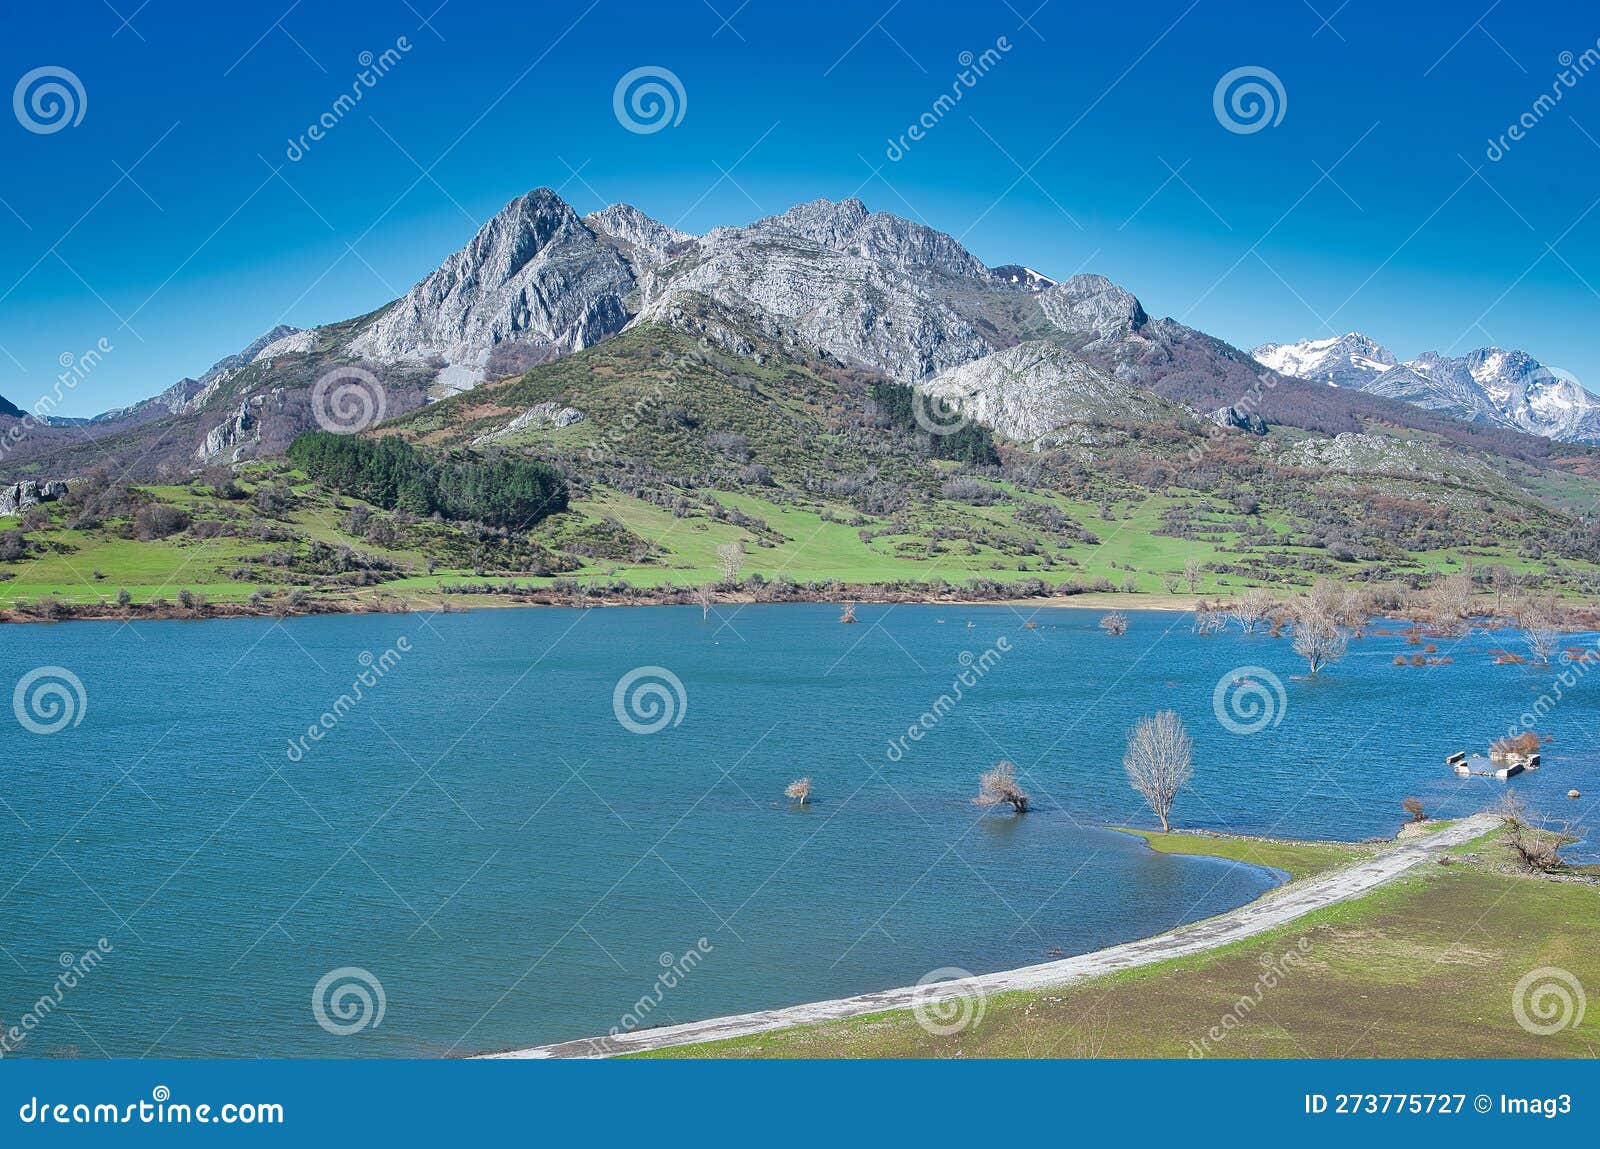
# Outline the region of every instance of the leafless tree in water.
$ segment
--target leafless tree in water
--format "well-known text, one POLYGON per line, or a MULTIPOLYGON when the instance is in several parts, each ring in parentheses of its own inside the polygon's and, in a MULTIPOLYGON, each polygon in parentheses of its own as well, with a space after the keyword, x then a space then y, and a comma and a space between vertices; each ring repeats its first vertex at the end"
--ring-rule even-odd
POLYGON ((1029 807, 1029 796, 1016 782, 1014 764, 1007 760, 1002 760, 992 769, 981 774, 979 794, 972 801, 981 808, 1009 804, 1017 814, 1026 813, 1029 807))
POLYGON ((1192 778, 1192 742, 1181 720, 1175 712, 1168 710, 1140 719, 1129 733, 1123 764, 1132 788, 1144 797, 1147 803, 1159 819, 1164 832, 1169 829, 1171 812, 1177 796, 1192 778))

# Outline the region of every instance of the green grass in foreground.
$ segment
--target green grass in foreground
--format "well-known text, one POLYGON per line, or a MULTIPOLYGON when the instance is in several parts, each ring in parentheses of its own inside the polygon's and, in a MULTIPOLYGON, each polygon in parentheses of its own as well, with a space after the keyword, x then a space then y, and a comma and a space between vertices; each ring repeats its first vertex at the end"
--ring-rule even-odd
POLYGON ((1143 838, 1156 851, 1167 854, 1214 857, 1264 866, 1286 872, 1294 879, 1308 878, 1375 852, 1371 847, 1347 843, 1298 842, 1292 841, 1126 830, 1143 838))
MULTIPOLYGON (((1319 911, 1278 930, 1207 953, 1051 990, 991 996, 977 1025, 947 1038, 928 1034, 907 1010, 659 1053, 653 1056, 722 1057, 1183 1057, 1197 1055, 1235 1057, 1594 1057, 1600 1049, 1600 1014, 1591 1009, 1580 1024, 1548 1035, 1532 1034, 1517 1023, 1512 990, 1524 975, 1541 967, 1558 967, 1593 989, 1600 979, 1600 887, 1503 873, 1503 853, 1486 839, 1464 850, 1456 866, 1427 866, 1360 899, 1319 911), (1269 960, 1285 972, 1269 987, 1262 982, 1269 960)), ((1192 841, 1231 849, 1234 839, 1196 839, 1192 841)))

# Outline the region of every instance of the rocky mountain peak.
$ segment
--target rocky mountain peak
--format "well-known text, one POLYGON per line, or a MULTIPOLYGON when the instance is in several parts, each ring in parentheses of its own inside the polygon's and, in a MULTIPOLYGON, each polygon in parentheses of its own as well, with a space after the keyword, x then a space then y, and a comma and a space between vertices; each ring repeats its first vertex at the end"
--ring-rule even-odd
POLYGON ((593 231, 616 242, 633 263, 636 275, 662 262, 678 249, 695 241, 695 236, 657 221, 629 204, 619 203, 583 217, 583 222, 593 231))
POLYGON ((443 361, 439 384, 443 391, 461 390, 482 380, 490 351, 504 340, 523 345, 539 355, 560 355, 592 345, 621 329, 629 317, 622 300, 634 289, 633 267, 613 243, 603 242, 551 188, 540 188, 514 199, 483 226, 465 248, 450 256, 351 342, 351 352, 383 361, 443 361))
POLYGON ((1148 322, 1148 317, 1137 298, 1101 274, 1079 274, 1045 291, 1040 297, 1040 304, 1046 315, 1056 326, 1067 333, 1094 341, 1121 338, 1136 332, 1148 322))
POLYGON ((1339 386, 1361 388, 1364 383, 1395 366, 1399 360, 1389 350, 1363 334, 1353 331, 1334 337, 1288 343, 1263 344, 1252 351, 1253 357, 1262 364, 1278 372, 1339 386))
POLYGON ((822 198, 796 205, 780 215, 765 217, 750 225, 750 229, 772 232, 783 232, 801 237, 835 250, 845 250, 854 240, 859 229, 871 214, 859 198, 849 197, 838 202, 822 198))
POLYGON ((842 254, 854 256, 916 275, 932 274, 957 278, 987 277, 989 271, 952 236, 887 212, 871 212, 859 198, 849 197, 839 201, 820 199, 801 204, 778 216, 765 217, 744 229, 726 229, 793 236, 842 254))

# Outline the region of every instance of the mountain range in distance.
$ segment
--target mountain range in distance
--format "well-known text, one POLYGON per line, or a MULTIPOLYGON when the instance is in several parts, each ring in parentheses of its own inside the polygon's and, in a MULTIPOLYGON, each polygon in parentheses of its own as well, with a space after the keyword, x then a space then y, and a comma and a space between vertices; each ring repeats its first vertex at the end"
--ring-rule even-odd
POLYGON ((1334 386, 1394 398, 1467 421, 1527 432, 1563 442, 1600 443, 1600 400, 1573 380, 1556 373, 1523 351, 1487 346, 1454 358, 1429 351, 1402 363, 1391 351, 1360 333, 1350 332, 1337 337, 1260 345, 1251 352, 1258 361, 1274 370, 1334 386))
MULTIPOLYGON (((1166 418, 1183 409, 1258 435, 1274 424, 1331 436, 1378 424, 1403 427, 1518 458, 1547 456, 1550 440, 1600 444, 1600 402, 1521 352, 1486 349, 1455 360, 1426 354, 1406 363, 1361 335, 1244 350, 1173 320, 1149 316, 1136 297, 1101 275, 1077 275, 1059 282, 1020 263, 988 268, 948 234, 888 213, 870 211, 859 199, 816 200, 753 222, 692 236, 622 203, 582 216, 552 190, 541 188, 515 198, 404 296, 375 312, 306 331, 280 325, 196 377, 178 381, 149 399, 87 419, 41 419, 0 458, 0 474, 70 474, 96 464, 129 465, 136 475, 279 454, 299 432, 317 427, 313 387, 333 369, 355 365, 381 383, 384 414, 391 417, 593 348, 628 330, 678 331, 733 355, 813 357, 935 394, 1008 440, 1037 450, 1093 437, 1083 428, 1108 418, 1166 418)), ((0 405, 0 432, 22 412, 0 405)))

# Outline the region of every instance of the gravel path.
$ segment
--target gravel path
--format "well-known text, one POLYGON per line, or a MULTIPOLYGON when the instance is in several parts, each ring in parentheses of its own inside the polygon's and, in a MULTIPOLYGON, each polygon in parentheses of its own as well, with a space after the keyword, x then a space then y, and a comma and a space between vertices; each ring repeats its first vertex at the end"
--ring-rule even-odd
POLYGON ((1296 883, 1232 911, 1166 933, 1061 960, 946 983, 950 988, 941 992, 938 986, 898 988, 856 996, 609 1036, 577 1040, 490 1055, 505 1058, 546 1058, 601 1057, 734 1038, 788 1027, 843 1019, 981 992, 985 994, 1062 986, 1117 971, 1207 951, 1273 929, 1321 908, 1361 896, 1389 882, 1448 847, 1464 843, 1493 829, 1500 819, 1480 813, 1424 837, 1408 839, 1360 863, 1296 883))

